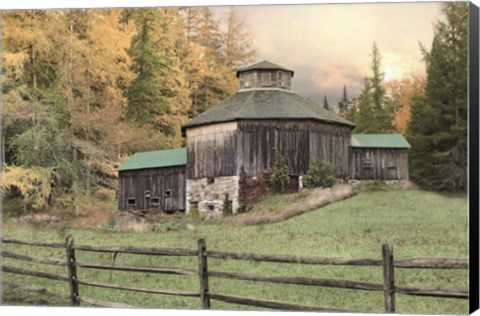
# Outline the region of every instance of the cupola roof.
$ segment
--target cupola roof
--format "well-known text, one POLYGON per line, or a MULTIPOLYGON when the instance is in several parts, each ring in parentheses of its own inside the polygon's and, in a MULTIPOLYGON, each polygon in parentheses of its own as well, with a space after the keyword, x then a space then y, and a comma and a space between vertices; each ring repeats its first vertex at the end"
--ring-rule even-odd
POLYGON ((292 77, 293 77, 294 73, 294 71, 265 60, 250 66, 243 68, 237 70, 236 75, 238 78, 240 73, 248 71, 257 70, 281 70, 283 71, 290 72, 292 77))

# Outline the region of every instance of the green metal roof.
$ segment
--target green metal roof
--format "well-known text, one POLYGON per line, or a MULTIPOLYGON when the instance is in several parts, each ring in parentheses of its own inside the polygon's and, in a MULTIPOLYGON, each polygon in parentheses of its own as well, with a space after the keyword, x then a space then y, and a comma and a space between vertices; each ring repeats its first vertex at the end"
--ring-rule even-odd
POLYGON ((312 102, 296 94, 289 90, 277 89, 248 89, 240 91, 195 117, 184 125, 181 129, 209 124, 245 119, 310 119, 350 126, 352 128, 356 125, 332 112, 325 109, 320 105, 312 102))
POLYGON ((371 148, 410 148, 411 146, 402 134, 352 134, 351 141, 351 147, 364 148, 370 147, 371 148))
POLYGON ((120 166, 116 169, 119 171, 155 168, 177 166, 186 165, 187 155, 186 148, 179 148, 181 149, 164 150, 158 151, 140 152, 136 153, 120 166))
POLYGON ((291 73, 293 78, 294 71, 275 64, 265 60, 250 66, 243 68, 239 69, 236 74, 238 78, 239 74, 239 73, 252 70, 281 70, 286 71, 291 73))

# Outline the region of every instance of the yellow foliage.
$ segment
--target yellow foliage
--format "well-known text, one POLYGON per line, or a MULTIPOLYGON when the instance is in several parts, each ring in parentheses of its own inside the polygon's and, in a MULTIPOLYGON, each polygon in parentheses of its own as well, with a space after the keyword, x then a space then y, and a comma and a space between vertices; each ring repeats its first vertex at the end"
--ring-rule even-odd
POLYGON ((412 102, 414 97, 419 95, 423 93, 425 85, 425 78, 421 76, 411 76, 405 78, 401 80, 397 80, 387 83, 387 87, 390 91, 397 105, 395 113, 394 122, 397 131, 402 133, 406 133, 408 124, 410 120, 410 111, 412 102))
POLYGON ((5 71, 8 75, 10 77, 14 80, 18 80, 23 76, 24 70, 24 66, 28 59, 28 55, 24 52, 12 53, 4 52, 2 53, 3 65, 5 71))
POLYGON ((51 184, 51 180, 52 170, 48 168, 37 167, 25 168, 27 167, 8 166, 4 166, 1 180, 2 196, 4 197, 8 194, 15 188, 21 193, 24 205, 25 208, 30 207, 37 210, 41 209, 46 206, 47 201, 52 189, 51 184))

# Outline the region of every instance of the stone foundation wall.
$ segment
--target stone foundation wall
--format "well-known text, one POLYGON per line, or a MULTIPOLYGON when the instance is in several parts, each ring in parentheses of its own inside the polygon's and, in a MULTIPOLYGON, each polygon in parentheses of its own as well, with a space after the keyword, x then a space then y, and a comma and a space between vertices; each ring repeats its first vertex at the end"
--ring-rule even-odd
POLYGON ((223 177, 217 177, 213 178, 213 183, 209 183, 209 178, 193 179, 187 179, 186 202, 187 200, 187 213, 189 212, 192 204, 196 203, 200 214, 209 217, 222 215, 225 207, 226 195, 231 203, 232 207, 232 212, 235 214, 239 206, 238 196, 239 188, 239 176, 225 176, 223 177))

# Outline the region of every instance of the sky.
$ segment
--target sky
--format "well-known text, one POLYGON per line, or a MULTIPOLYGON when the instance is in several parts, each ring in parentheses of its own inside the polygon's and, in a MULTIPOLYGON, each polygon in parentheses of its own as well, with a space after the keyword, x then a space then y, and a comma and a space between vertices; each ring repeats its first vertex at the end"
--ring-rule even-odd
POLYGON ((16 8, 31 7, 35 8, 90 7, 131 7, 146 6, 224 4, 211 6, 219 17, 226 16, 229 9, 227 5, 237 4, 236 9, 245 22, 247 29, 253 36, 253 45, 257 50, 256 62, 267 60, 295 71, 291 86, 295 92, 322 105, 325 94, 331 106, 336 106, 342 94, 345 84, 349 98, 361 92, 364 77, 369 74, 372 46, 375 41, 382 56, 382 65, 387 81, 414 74, 425 74, 425 65, 422 59, 420 43, 429 50, 432 42, 435 21, 441 18, 441 2, 400 2, 360 3, 354 1, 346 4, 336 3, 322 4, 320 0, 313 4, 297 4, 306 1, 290 0, 144 0, 83 0, 74 4, 70 1, 60 0, 47 0, 40 2, 21 0, 0 2, 0 9, 12 6, 16 8), (280 3, 279 5, 268 5, 268 3, 280 3), (289 5, 281 3, 295 3, 289 5))
MULTIPOLYGON (((257 50, 255 62, 267 60, 295 71, 291 87, 296 93, 322 105, 325 94, 330 105, 336 106, 343 93, 343 86, 346 86, 349 97, 360 93, 364 76, 370 75, 372 44, 376 43, 382 57, 382 67, 385 73, 385 80, 389 81, 413 74, 425 74, 425 66, 419 43, 430 50, 433 35, 435 21, 441 18, 441 6, 439 2, 429 3, 388 3, 283 5, 237 6, 236 9, 244 20, 247 28, 253 38, 253 45, 257 50)), ((218 16, 227 15, 228 7, 213 7, 218 16)))
POLYGON ((9 7, 8 2, 15 8, 36 8, 89 7, 125 7, 177 5, 192 5, 215 4, 212 8, 219 17, 226 17, 229 9, 226 5, 241 4, 236 6, 238 12, 245 22, 247 30, 252 34, 253 46, 258 51, 254 62, 267 60, 295 71, 291 90, 321 105, 326 94, 330 105, 336 107, 346 85, 349 97, 359 94, 363 85, 363 78, 370 73, 372 42, 376 42, 382 57, 382 63, 386 81, 397 79, 413 74, 425 74, 425 65, 422 59, 420 43, 429 50, 432 41, 435 21, 441 18, 441 2, 402 2, 359 3, 354 1, 346 4, 336 3, 323 4, 319 1, 315 4, 297 4, 306 1, 286 0, 222 0, 218 1, 202 0, 114 0, 84 0, 73 4, 69 1, 51 0, 41 2, 18 0, 14 2, 7 1, 0 3, 0 9, 9 7), (281 5, 267 5, 273 2, 281 5), (295 3, 289 5, 280 3, 295 3))

